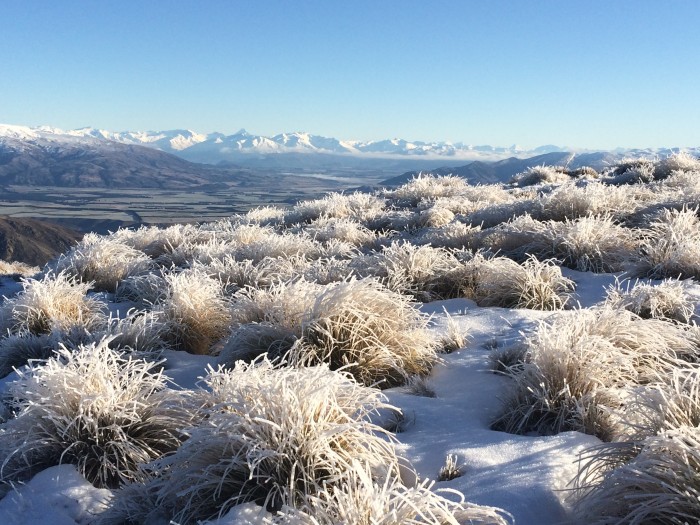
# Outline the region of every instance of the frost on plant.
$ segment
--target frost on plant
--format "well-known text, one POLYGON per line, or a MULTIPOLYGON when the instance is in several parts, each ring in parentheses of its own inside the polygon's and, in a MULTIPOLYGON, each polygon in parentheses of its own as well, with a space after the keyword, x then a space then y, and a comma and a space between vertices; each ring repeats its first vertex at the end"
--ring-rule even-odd
POLYGON ((14 333, 25 331, 35 334, 45 334, 55 331, 67 332, 73 329, 82 329, 89 332, 98 329, 104 325, 106 304, 87 295, 93 283, 82 282, 62 272, 58 274, 48 273, 41 280, 27 279, 22 280, 23 290, 16 296, 2 303, 3 319, 7 329, 14 333))
POLYGON ((53 266, 54 271, 58 273, 62 272, 75 277, 83 282, 93 282, 95 290, 114 292, 119 283, 127 277, 146 272, 151 266, 151 259, 142 252, 118 241, 116 237, 108 236, 102 236, 92 233, 87 233, 84 238, 65 255, 60 257, 53 266))
POLYGON ((191 424, 193 413, 188 407, 185 394, 167 388, 167 378, 155 371, 155 363, 126 358, 108 347, 108 339, 99 343, 79 348, 73 351, 63 348, 44 364, 34 364, 19 372, 19 378, 10 384, 11 407, 15 416, 2 425, 0 436, 0 453, 2 461, 0 479, 4 484, 28 480, 33 474, 47 467, 64 463, 74 464, 85 477, 97 487, 115 487, 125 482, 143 478, 139 466, 176 449, 184 438, 183 428, 191 424))
POLYGON ((406 297, 386 289, 374 280, 350 280, 350 281, 329 285, 317 297, 302 326, 302 339, 293 352, 303 361, 329 363, 333 369, 344 368, 363 384, 370 385, 376 384, 382 388, 403 384, 410 375, 427 375, 437 360, 435 343, 431 334, 426 328, 426 321, 420 312, 411 305, 406 297))

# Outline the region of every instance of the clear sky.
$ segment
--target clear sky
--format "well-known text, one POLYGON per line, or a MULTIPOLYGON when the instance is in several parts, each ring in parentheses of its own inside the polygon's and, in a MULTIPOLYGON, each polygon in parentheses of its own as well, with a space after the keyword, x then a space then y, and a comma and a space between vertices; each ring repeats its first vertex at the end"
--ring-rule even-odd
POLYGON ((34 126, 46 124, 67 129, 90 126, 117 131, 187 128, 202 132, 232 133, 243 127, 254 133, 267 135, 298 130, 345 139, 400 138, 532 147, 545 144, 586 148, 700 146, 700 1, 696 0, 393 0, 245 0, 189 1, 1 0, 0 9, 0 122, 34 126))

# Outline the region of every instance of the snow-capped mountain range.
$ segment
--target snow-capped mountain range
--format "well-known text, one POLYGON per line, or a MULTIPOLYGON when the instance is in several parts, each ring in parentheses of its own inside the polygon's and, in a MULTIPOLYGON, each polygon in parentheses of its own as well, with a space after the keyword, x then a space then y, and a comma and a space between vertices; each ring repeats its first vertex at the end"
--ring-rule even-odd
MULTIPOLYGON (((174 155, 188 161, 207 164, 298 169, 337 168, 390 169, 400 172, 412 169, 431 169, 443 166, 454 166, 474 161, 492 162, 514 157, 523 159, 555 152, 569 151, 582 154, 590 151, 547 145, 532 149, 524 149, 517 146, 499 147, 486 145, 474 146, 461 143, 408 141, 401 139, 373 141, 347 141, 300 132, 283 133, 270 137, 252 134, 243 129, 231 135, 216 133, 204 134, 189 130, 178 130, 135 132, 131 131, 115 132, 91 128, 64 130, 45 126, 33 128, 22 126, 0 124, 0 146, 11 144, 15 151, 27 145, 39 146, 43 149, 72 149, 84 147, 88 150, 114 148, 118 145, 141 146, 174 155)), ((664 156, 676 150, 670 148, 614 150, 615 156, 664 156)), ((699 155, 700 148, 691 148, 688 152, 699 155)))
POLYGON ((35 141, 67 140, 74 142, 82 139, 115 141, 123 144, 144 146, 171 153, 192 161, 211 163, 234 160, 241 155, 252 154, 312 153, 337 155, 385 157, 390 156, 447 157, 466 160, 496 160, 509 156, 524 156, 563 150, 554 146, 545 146, 529 151, 516 146, 504 147, 466 145, 462 143, 409 141, 402 139, 374 141, 346 141, 303 132, 281 133, 271 137, 252 134, 243 129, 231 135, 216 133, 203 134, 190 130, 179 130, 135 132, 131 131, 115 132, 91 128, 64 130, 46 126, 34 128, 0 124, 0 138, 5 137, 35 141))

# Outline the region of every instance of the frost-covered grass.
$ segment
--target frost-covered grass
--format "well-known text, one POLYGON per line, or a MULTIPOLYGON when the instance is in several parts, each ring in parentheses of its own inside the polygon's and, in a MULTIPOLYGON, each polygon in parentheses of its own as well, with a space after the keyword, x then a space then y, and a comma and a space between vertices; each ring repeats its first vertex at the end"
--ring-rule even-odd
POLYGON ((0 499, 0 522, 36 524, 20 516, 42 505, 68 523, 137 524, 169 523, 331 525, 510 523, 510 512, 520 524, 595 523, 683 523, 700 517, 697 450, 700 332, 697 327, 700 167, 697 159, 678 153, 666 159, 631 160, 602 171, 532 167, 509 184, 473 186, 461 178, 422 175, 398 187, 371 193, 333 194, 284 209, 266 207, 211 223, 120 230, 107 236, 91 235, 41 273, 34 269, 19 283, 17 267, 0 267, 0 355, 0 441, 6 497, 0 499))
POLYGON ((168 325, 166 336, 173 347, 197 354, 209 353, 213 344, 227 334, 231 321, 228 302, 224 296, 218 283, 201 271, 193 270, 186 270, 179 273, 168 274, 165 278, 168 288, 165 296, 159 304, 164 320, 168 325))
POLYGON ((4 424, 0 439, 0 481, 5 485, 28 480, 33 474, 49 466, 65 463, 74 464, 87 479, 98 487, 112 487, 141 478, 139 466, 177 448, 185 437, 182 429, 190 424, 195 411, 187 405, 185 394, 168 388, 165 376, 156 371, 154 363, 126 358, 110 349, 107 340, 71 351, 63 348, 44 363, 37 363, 22 371, 17 379, 9 384, 10 408, 15 416, 4 424))
POLYGON ((119 241, 115 238, 88 233, 85 237, 65 255, 58 258, 56 262, 51 265, 56 273, 64 273, 75 277, 83 282, 91 282, 96 290, 114 292, 118 284, 127 277, 144 273, 151 267, 151 259, 144 253, 119 241))
POLYGON ((39 267, 33 267, 27 264, 20 262, 11 262, 0 260, 0 276, 19 277, 30 277, 40 272, 39 267))
POLYGON ((15 296, 3 302, 0 308, 0 324, 3 330, 8 330, 13 333, 25 331, 35 334, 42 334, 58 331, 68 332, 73 329, 83 329, 89 332, 102 326, 105 320, 106 305, 98 299, 87 294, 92 287, 92 282, 83 282, 63 272, 58 274, 47 273, 40 279, 29 278, 22 280, 23 290, 15 296))

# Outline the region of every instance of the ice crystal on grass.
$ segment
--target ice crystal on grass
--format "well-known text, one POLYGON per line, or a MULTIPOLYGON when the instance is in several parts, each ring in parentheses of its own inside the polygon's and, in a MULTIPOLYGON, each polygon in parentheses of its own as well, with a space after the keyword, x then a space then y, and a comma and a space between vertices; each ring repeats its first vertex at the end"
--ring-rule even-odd
POLYGON ((139 466, 177 448, 184 438, 183 428, 192 424, 193 410, 188 407, 186 394, 168 388, 166 376, 154 371, 155 363, 125 357, 109 348, 107 339, 98 343, 72 350, 58 349, 56 356, 41 364, 34 364, 19 372, 19 379, 10 384, 11 407, 16 416, 3 424, 0 436, 0 453, 2 460, 0 479, 5 484, 29 479, 33 474, 47 467, 63 463, 73 463, 85 477, 98 487, 115 487, 124 482, 142 478, 139 466))

